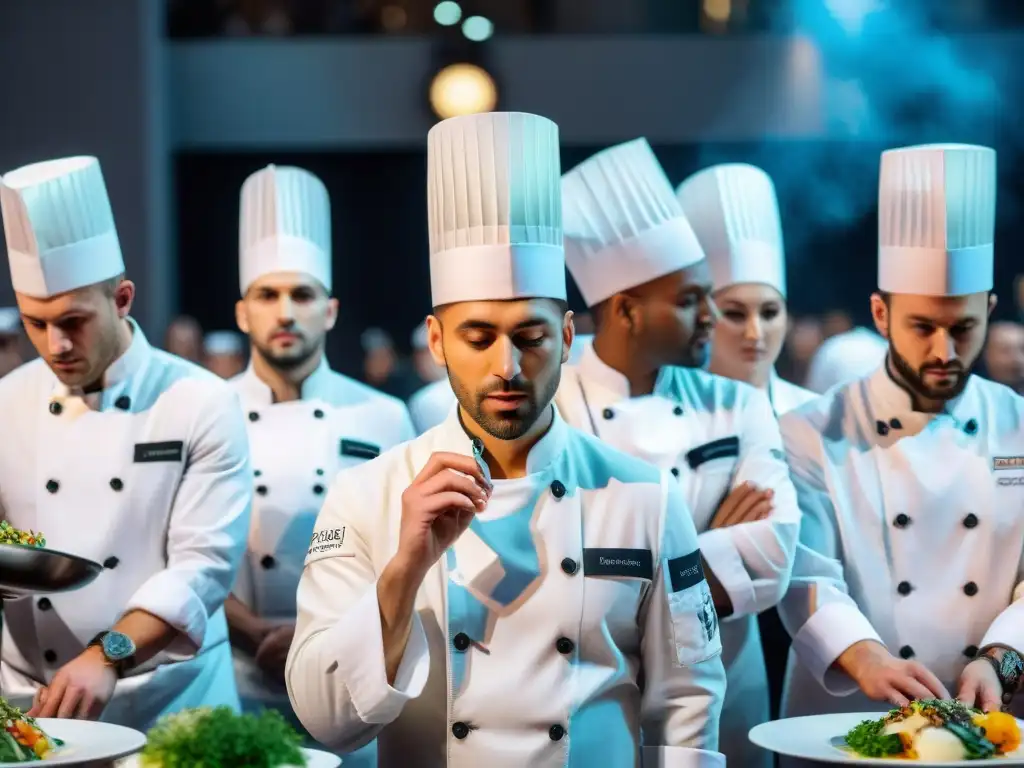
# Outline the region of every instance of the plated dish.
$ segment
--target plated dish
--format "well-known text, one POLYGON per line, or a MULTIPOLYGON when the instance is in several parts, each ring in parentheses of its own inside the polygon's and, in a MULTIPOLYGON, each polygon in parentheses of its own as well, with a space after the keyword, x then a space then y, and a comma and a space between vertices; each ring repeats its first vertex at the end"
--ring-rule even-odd
POLYGON ((863 721, 849 730, 845 736, 845 747, 859 756, 871 758, 894 758, 933 763, 944 763, 968 760, 977 761, 1003 757, 1016 751, 1021 746, 1021 731, 1017 720, 1011 715, 1000 712, 983 713, 954 700, 920 700, 902 708, 892 710, 881 718, 863 721))
POLYGON ((3 724, 3 730, 0 734, 0 763, 20 763, 40 761, 52 755, 54 751, 63 746, 63 742, 47 734, 34 719, 26 716, 16 707, 10 705, 6 700, 0 699, 0 720, 3 724))

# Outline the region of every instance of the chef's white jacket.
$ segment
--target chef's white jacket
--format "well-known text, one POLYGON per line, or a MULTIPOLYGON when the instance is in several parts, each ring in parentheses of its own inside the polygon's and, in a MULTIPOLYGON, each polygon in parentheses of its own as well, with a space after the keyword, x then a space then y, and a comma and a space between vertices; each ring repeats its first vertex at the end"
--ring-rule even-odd
POLYGON ((105 570, 88 586, 68 593, 9 601, 3 606, 2 695, 16 703, 25 703, 65 664, 75 658, 98 633, 112 627, 124 613, 138 608, 157 616, 181 632, 169 648, 119 681, 102 719, 145 731, 161 714, 187 707, 222 704, 239 707, 222 605, 241 561, 249 523, 252 483, 244 421, 236 394, 225 381, 183 360, 151 347, 133 320, 133 340, 128 350, 107 370, 102 391, 87 396, 67 389, 39 358, 0 379, 0 409, 4 414, 4 438, 0 443, 0 514, 17 528, 43 531, 49 548, 75 554, 103 564, 105 570))
POLYGON ((899 657, 916 659, 930 669, 955 695, 960 672, 981 646, 998 644, 1024 649, 1024 399, 1006 387, 972 375, 964 392, 937 414, 914 412, 909 395, 892 380, 884 364, 871 376, 837 388, 782 418, 781 427, 803 514, 800 547, 789 592, 778 610, 791 633, 798 664, 790 663, 783 705, 784 715, 882 710, 886 704, 867 700, 850 678, 831 666, 843 651, 860 640, 878 640, 899 657))
POLYGON ((631 397, 627 378, 598 358, 592 344, 585 345, 578 365, 564 367, 556 402, 568 423, 677 477, 699 534, 701 552, 731 599, 735 613, 722 622, 723 657, 729 678, 722 720, 722 749, 730 763, 748 768, 769 767, 772 756, 748 743, 748 729, 770 719, 767 679, 756 614, 777 604, 787 588, 798 536, 799 512, 784 456, 777 421, 767 395, 749 385, 692 368, 663 368, 651 396, 631 397), (724 528, 708 529, 711 521, 728 492, 747 481, 774 490, 774 511, 768 519, 724 528))
POLYGON ((417 597, 412 632, 393 687, 386 680, 375 580, 397 550, 403 492, 435 451, 473 455, 472 442, 455 413, 435 429, 337 477, 318 520, 298 593, 298 626, 286 678, 294 709, 315 738, 335 748, 354 748, 377 736, 380 766, 461 767, 639 765, 642 727, 645 766, 708 766, 725 764, 716 751, 724 678, 717 618, 701 568, 695 530, 675 481, 571 428, 556 413, 552 426, 530 452, 525 478, 497 481, 487 507, 427 575, 417 597))
MULTIPOLYGON (((407 409, 401 401, 331 370, 324 358, 319 366, 303 383, 300 400, 275 404, 272 391, 250 367, 231 381, 246 414, 255 492, 247 553, 233 591, 236 597, 260 618, 289 625, 296 620, 295 596, 314 525, 332 478, 342 469, 361 464, 415 435, 407 409)), ((250 656, 235 650, 235 667, 243 707, 248 710, 266 706, 290 709, 286 688, 275 680, 268 680, 250 656)))

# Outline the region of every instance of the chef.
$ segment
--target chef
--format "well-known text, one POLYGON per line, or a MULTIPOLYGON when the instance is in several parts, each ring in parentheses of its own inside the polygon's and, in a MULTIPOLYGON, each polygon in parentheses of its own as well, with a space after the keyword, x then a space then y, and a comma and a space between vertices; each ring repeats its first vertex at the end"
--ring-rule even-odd
POLYGON ((857 327, 848 331, 830 337, 817 350, 811 360, 806 385, 814 393, 825 393, 833 387, 866 377, 876 370, 884 360, 888 351, 888 345, 882 337, 873 330, 861 327, 857 327))
POLYGON ((273 707, 292 717, 284 677, 284 664, 295 628, 295 594, 313 527, 331 479, 342 468, 362 464, 387 449, 415 435, 404 403, 331 370, 325 356, 325 337, 337 320, 338 301, 332 297, 332 260, 329 194, 320 179, 304 169, 272 165, 249 176, 241 188, 239 263, 241 297, 236 306, 237 323, 251 343, 250 364, 244 373, 231 380, 246 411, 255 489, 248 553, 226 607, 243 710, 250 711, 273 707))
POLYGON ((598 325, 593 343, 585 348, 580 363, 564 372, 556 401, 567 422, 676 476, 694 517, 707 573, 723 623, 722 636, 729 681, 722 719, 722 749, 732 766, 768 766, 771 756, 751 746, 745 736, 751 727, 769 719, 769 695, 756 615, 776 604, 785 592, 798 535, 799 513, 784 458, 777 423, 767 396, 750 386, 697 369, 706 361, 715 312, 708 262, 669 182, 646 140, 640 139, 602 151, 565 175, 562 183, 567 265, 598 325))
POLYGON ((428 322, 431 349, 453 382, 459 406, 440 426, 368 463, 339 473, 316 525, 298 593, 299 620, 286 674, 292 701, 306 728, 325 744, 351 749, 378 735, 380 766, 447 766, 451 768, 615 765, 674 766, 719 766, 717 723, 724 683, 717 618, 701 568, 696 534, 678 486, 673 479, 570 428, 550 403, 573 338, 572 314, 566 311, 557 126, 545 118, 519 113, 487 113, 445 120, 428 136, 428 195, 433 313, 428 322))
POLYGON ((989 148, 963 145, 928 145, 890 150, 882 154, 879 197, 878 292, 871 297, 872 316, 890 348, 886 360, 868 377, 840 387, 782 418, 781 427, 804 517, 801 539, 814 556, 797 558, 790 590, 780 607, 800 663, 790 665, 783 706, 785 715, 879 710, 917 698, 950 694, 986 709, 997 708, 1018 684, 1024 640, 1024 521, 1020 511, 1024 480, 1024 400, 1007 388, 970 374, 984 344, 989 315, 996 302, 992 293, 997 154, 989 148))
POLYGON ((0 679, 4 696, 15 704, 31 702, 34 717, 87 717, 147 730, 161 714, 194 706, 238 705, 223 605, 243 554, 252 494, 245 426, 237 396, 226 383, 195 366, 152 347, 130 315, 136 288, 128 281, 100 165, 93 157, 74 157, 33 164, 8 173, 0 183, 0 199, 14 291, 29 338, 41 357, 0 380, 5 439, 0 442, 0 515, 17 528, 43 531, 51 549, 73 553, 102 564, 103 570, 91 584, 71 593, 5 602, 0 679))
POLYGON ((781 352, 788 323, 785 254, 780 216, 774 184, 766 171, 748 164, 723 164, 704 169, 686 180, 677 190, 677 197, 708 261, 714 286, 713 298, 721 316, 714 329, 709 371, 750 384, 767 394, 776 414, 782 414, 813 398, 815 394, 780 378, 775 371, 775 364, 781 352))

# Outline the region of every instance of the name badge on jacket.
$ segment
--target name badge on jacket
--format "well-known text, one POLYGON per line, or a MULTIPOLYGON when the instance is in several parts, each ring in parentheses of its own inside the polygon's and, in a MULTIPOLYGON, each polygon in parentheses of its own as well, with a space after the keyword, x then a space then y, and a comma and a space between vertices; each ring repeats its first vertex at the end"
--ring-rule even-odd
POLYGON ((355 458, 370 459, 376 458, 380 453, 380 447, 372 444, 355 440, 342 438, 340 445, 340 451, 341 455, 355 458))
POLYGON ((703 569, 699 548, 684 556, 665 560, 666 589, 678 664, 685 666, 696 664, 720 654, 722 649, 718 617, 703 569))
POLYGON ((134 463, 165 462, 179 462, 183 460, 184 441, 166 441, 165 442, 143 443, 134 445, 134 463))
POLYGON ((739 456, 739 439, 736 435, 715 440, 692 449, 686 455, 687 462, 691 469, 696 469, 703 464, 716 459, 739 456))
POLYGON ((649 580, 653 580, 653 562, 651 550, 612 548, 583 548, 583 569, 585 577, 616 577, 637 578, 649 580))

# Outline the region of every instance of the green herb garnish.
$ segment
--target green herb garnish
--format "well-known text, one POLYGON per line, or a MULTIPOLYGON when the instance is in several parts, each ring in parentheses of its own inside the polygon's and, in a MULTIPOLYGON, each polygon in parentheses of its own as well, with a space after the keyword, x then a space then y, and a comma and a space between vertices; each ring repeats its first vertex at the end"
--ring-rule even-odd
POLYGON ((279 768, 283 766, 305 766, 305 760, 300 749, 301 737, 276 710, 266 710, 257 715, 238 715, 228 706, 212 709, 189 710, 162 718, 147 735, 147 744, 142 753, 142 765, 158 765, 162 768, 279 768))
POLYGON ((882 719, 873 721, 869 720, 863 721, 848 732, 845 738, 847 746, 861 756, 870 757, 883 757, 900 754, 905 750, 898 734, 891 734, 887 735, 883 733, 886 723, 882 719))

